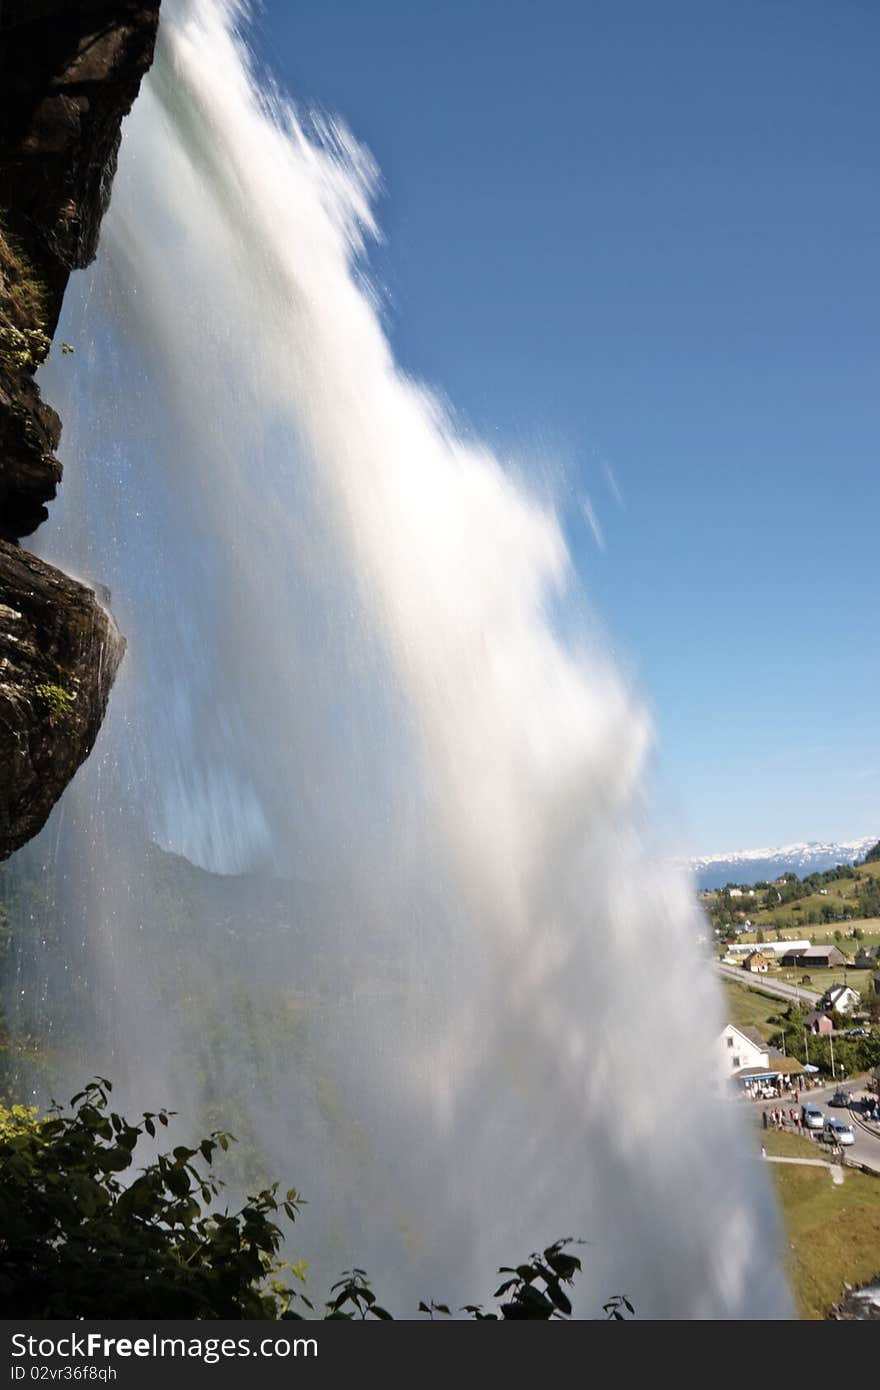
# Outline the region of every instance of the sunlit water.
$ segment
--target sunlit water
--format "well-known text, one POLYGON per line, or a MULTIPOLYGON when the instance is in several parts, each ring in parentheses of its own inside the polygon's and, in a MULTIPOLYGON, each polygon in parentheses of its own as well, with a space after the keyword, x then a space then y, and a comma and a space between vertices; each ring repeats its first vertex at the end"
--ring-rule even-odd
POLYGON ((419 1298, 485 1299, 496 1268, 563 1234, 587 1237, 577 1310, 592 1317, 607 1294, 627 1292, 643 1317, 787 1316, 773 1199, 739 1112, 711 1098, 719 1000, 695 942, 700 929, 688 881, 648 862, 639 835, 649 724, 593 635, 550 498, 529 494, 521 469, 461 433, 435 396, 396 367, 362 263, 377 171, 342 126, 305 121, 282 96, 257 84, 236 28, 245 16, 223 0, 165 0, 157 60, 125 129, 120 165, 96 267, 72 281, 59 334, 77 349, 43 370, 43 390, 64 417, 65 486, 39 544, 51 560, 108 584, 129 648, 98 746, 36 848, 50 900, 51 932, 22 965, 21 989, 58 1041, 42 1084, 78 1085, 86 1068, 116 1076, 131 1106, 177 1105, 191 1129, 205 1118, 247 1130, 253 1161, 311 1198, 293 1244, 324 1275, 354 1263, 368 1266, 389 1305, 411 1317, 419 1298), (257 875, 192 890, 157 882, 152 842, 216 873, 257 875))

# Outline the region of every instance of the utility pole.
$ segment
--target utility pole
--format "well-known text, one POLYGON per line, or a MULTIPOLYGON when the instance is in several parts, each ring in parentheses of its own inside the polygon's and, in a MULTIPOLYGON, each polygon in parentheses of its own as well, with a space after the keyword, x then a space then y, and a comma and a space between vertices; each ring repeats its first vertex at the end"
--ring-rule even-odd
POLYGON ((829 1035, 832 1080, 835 1078, 835 1068, 833 1046, 833 1036, 829 1035))

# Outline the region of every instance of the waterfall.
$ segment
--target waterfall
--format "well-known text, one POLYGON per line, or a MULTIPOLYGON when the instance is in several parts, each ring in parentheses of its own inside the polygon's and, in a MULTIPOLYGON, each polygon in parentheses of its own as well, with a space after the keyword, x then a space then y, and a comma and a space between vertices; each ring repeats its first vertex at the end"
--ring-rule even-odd
POLYGON ((40 382, 64 420, 64 488, 38 543, 65 570, 106 582, 129 649, 100 740, 26 861, 44 896, 40 929, 20 956, 19 1025, 40 1023, 50 1041, 33 1087, 66 1095, 95 1071, 111 1076, 133 1108, 177 1107, 181 1125, 223 1124, 237 1134, 242 1183, 273 1175, 310 1199, 290 1247, 312 1261, 314 1283, 359 1263, 397 1314, 414 1317, 418 1298, 487 1299, 495 1269, 564 1234, 586 1238, 576 1311, 594 1317, 608 1294, 627 1292, 642 1317, 786 1317, 775 1205, 744 1116, 714 1092, 714 1042, 722 1020, 689 881, 645 854, 643 779, 651 725, 604 650, 579 587, 552 500, 458 425, 439 398, 395 364, 366 267, 378 170, 342 124, 305 116, 255 72, 243 36, 247 8, 234 0, 165 0, 156 61, 128 122, 97 264, 71 281, 59 333, 76 352, 49 360, 40 382))

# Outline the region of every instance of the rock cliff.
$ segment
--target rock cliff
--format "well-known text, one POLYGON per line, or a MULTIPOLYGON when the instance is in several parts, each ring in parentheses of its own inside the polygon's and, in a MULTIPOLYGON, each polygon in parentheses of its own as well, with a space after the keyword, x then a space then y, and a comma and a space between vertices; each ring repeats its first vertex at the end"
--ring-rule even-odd
POLYGON ((70 272, 94 259, 102 216, 108 205, 123 117, 130 109, 152 58, 161 0, 0 0, 0 859, 39 830, 68 781, 93 746, 124 645, 109 614, 89 589, 21 550, 17 541, 32 534, 44 519, 63 472, 56 454, 62 429, 57 414, 42 399, 33 376, 50 349, 70 272))

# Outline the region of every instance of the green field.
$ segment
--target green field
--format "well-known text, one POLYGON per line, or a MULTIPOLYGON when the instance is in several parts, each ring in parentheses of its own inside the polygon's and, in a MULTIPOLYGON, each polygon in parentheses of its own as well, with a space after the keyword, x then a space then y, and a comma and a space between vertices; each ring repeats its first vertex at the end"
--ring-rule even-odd
MULTIPOLYGON (((846 1169, 843 1186, 834 1186, 826 1169, 775 1164, 770 1165, 780 1201, 788 1244, 788 1272, 800 1319, 821 1319, 827 1316, 832 1304, 844 1296, 844 1285, 858 1286, 880 1275, 880 1176, 874 1177, 853 1169, 846 1169)), ((795 1157, 821 1158, 821 1146, 791 1135, 759 1130, 766 1153, 795 1157)))
MULTIPOLYGON (((793 927, 785 927, 781 929, 782 940, 802 940, 811 939, 816 945, 831 944, 837 945, 845 954, 852 956, 861 945, 880 945, 880 918, 867 918, 849 923, 839 924, 805 925, 801 928, 793 927), (860 942, 845 934, 857 926, 863 933, 863 938, 860 942), (835 940, 834 933, 836 929, 843 934, 840 941, 835 940)), ((738 935, 737 940, 744 943, 757 941, 757 930, 750 930, 738 935)), ((767 933, 765 924, 765 935, 768 942, 777 940, 775 929, 767 933)), ((763 914, 757 914, 753 920, 758 922, 763 914)))
MULTIPOLYGON (((834 1186, 826 1169, 770 1164, 781 1206, 787 1239, 788 1273, 800 1319, 826 1318, 832 1304, 843 1296, 845 1283, 856 1287, 880 1275, 880 1176, 874 1177, 846 1168, 843 1187, 834 1186)), ((725 978, 723 985, 728 1021, 739 1027, 755 1027, 766 1041, 775 1030, 769 1020, 787 1007, 785 1001, 762 996, 743 984, 725 978)), ((757 1129, 758 1141, 770 1156, 825 1158, 823 1146, 788 1133, 757 1129)), ((825 976, 834 972, 814 972, 825 976)))
MULTIPOLYGON (((860 995, 864 995, 865 989, 870 987, 871 972, 842 967, 836 968, 772 969, 759 978, 771 984, 777 980, 792 985, 801 985, 805 976, 809 976, 809 983, 803 983, 803 989, 814 994, 821 995, 834 984, 844 983, 855 989, 860 995)), ((785 1007, 783 1001, 779 999, 777 1010, 781 1007, 785 1007)), ((748 972, 743 971, 744 981, 749 978, 748 972)))
POLYGON ((817 969, 809 967, 805 969, 783 969, 768 973, 768 978, 775 978, 791 984, 799 984, 805 974, 809 975, 811 983, 803 988, 822 995, 832 984, 845 983, 862 995, 871 980, 871 972, 842 967, 817 969))
MULTIPOLYGON (((832 906, 839 914, 854 913, 858 906, 858 901, 854 893, 848 890, 847 885, 852 885, 853 880, 844 880, 839 883, 830 883, 826 894, 817 893, 798 899, 791 903, 763 909, 755 913, 752 920, 761 924, 771 923, 778 918, 788 920, 812 909, 820 913, 823 907, 832 906)), ((832 932, 835 925, 842 926, 842 924, 831 924, 832 932)))
POLYGON ((773 999, 757 992, 728 978, 722 981, 727 1012, 726 1021, 739 1028, 755 1027, 766 1042, 776 1027, 768 1021, 787 1007, 786 1002, 780 999, 773 999))
POLYGON ((868 889, 870 881, 880 880, 880 861, 857 865, 853 877, 827 880, 820 888, 806 896, 782 903, 776 901, 778 895, 773 886, 760 890, 752 897, 727 900, 727 910, 722 907, 725 901, 723 889, 707 895, 702 899, 716 925, 749 919, 762 928, 781 926, 786 934, 814 935, 817 941, 832 937, 835 928, 846 931, 852 924, 845 921, 818 924, 822 914, 830 908, 834 915, 844 918, 849 915, 854 923, 872 928, 875 934, 880 932, 880 921, 860 916, 870 902, 859 898, 858 888, 868 889), (811 914, 817 919, 813 924, 803 921, 811 914), (723 910, 720 919, 716 916, 716 910, 720 906, 723 910))

